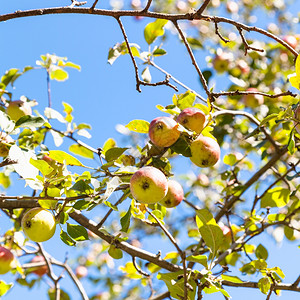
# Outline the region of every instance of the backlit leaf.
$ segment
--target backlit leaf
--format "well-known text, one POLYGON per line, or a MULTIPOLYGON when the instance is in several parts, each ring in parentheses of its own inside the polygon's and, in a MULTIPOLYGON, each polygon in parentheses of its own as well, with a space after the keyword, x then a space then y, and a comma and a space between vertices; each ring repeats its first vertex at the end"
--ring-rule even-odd
POLYGON ((149 122, 148 122, 144 120, 132 120, 134 121, 130 121, 125 127, 132 131, 140 133, 148 133, 149 129, 149 122))
POLYGON ((144 37, 146 41, 149 45, 153 43, 158 36, 162 36, 164 34, 164 30, 163 28, 166 24, 168 21, 169 20, 158 19, 157 20, 151 23, 147 24, 144 30, 144 37))

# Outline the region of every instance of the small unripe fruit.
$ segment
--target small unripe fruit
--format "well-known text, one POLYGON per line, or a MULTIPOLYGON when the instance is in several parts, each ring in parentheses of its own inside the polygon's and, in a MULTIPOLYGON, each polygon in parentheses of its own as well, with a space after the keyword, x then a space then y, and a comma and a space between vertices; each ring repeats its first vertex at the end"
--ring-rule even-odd
POLYGON ((26 236, 31 240, 37 242, 43 242, 48 240, 55 234, 56 224, 55 219, 51 212, 45 209, 41 208, 34 208, 30 210, 23 216, 21 224, 23 230, 26 236))
POLYGON ((168 208, 172 208, 180 204, 184 197, 184 194, 182 186, 176 181, 174 180, 169 180, 168 183, 168 190, 167 194, 160 202, 160 204, 168 208))
POLYGON ((131 193, 134 198, 141 203, 146 204, 151 204, 156 203, 160 201, 164 198, 167 193, 168 187, 168 182, 164 174, 158 169, 154 167, 148 166, 142 168, 135 172, 131 178, 130 183, 130 187, 131 193))
POLYGON ((199 136, 197 139, 192 142, 190 147, 192 156, 190 158, 193 163, 198 166, 203 168, 206 167, 210 167, 216 164, 218 161, 220 157, 220 148, 217 142, 213 138, 205 136, 199 136))
POLYGON ((205 121, 205 115, 200 109, 193 107, 191 108, 187 108, 181 111, 177 118, 177 122, 178 122, 186 128, 199 134, 203 130, 205 121))
MULTIPOLYGON (((33 273, 41 277, 47 273, 48 272, 48 268, 46 264, 45 265, 33 268, 32 273, 33 273)), ((35 256, 31 261, 32 263, 41 262, 45 262, 45 260, 43 256, 39 255, 35 256)))
POLYGON ((232 60, 232 58, 231 54, 226 52, 220 51, 218 51, 212 62, 213 64, 214 69, 218 72, 216 73, 222 73, 228 70, 229 68, 229 66, 232 60))
POLYGON ((163 147, 168 147, 174 144, 178 139, 180 135, 180 131, 178 129, 179 124, 173 119, 169 117, 158 117, 153 120, 150 124, 149 129, 149 135, 150 139, 156 146, 163 147))
POLYGON ((11 101, 8 106, 6 112, 12 120, 16 121, 22 117, 26 115, 30 115, 32 114, 32 110, 30 104, 27 102, 21 100, 17 100, 15 101, 11 101))
POLYGON ((14 256, 12 252, 8 249, 4 247, 0 246, 0 274, 5 274, 11 270, 14 266, 14 256))

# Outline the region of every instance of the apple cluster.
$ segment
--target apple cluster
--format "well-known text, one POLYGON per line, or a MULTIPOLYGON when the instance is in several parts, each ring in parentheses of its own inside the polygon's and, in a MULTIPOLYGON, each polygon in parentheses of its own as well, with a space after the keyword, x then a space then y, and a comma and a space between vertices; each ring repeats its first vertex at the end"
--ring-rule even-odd
MULTIPOLYGON (((205 126, 206 116, 200 109, 193 107, 182 109, 176 120, 171 117, 160 117, 153 119, 149 126, 149 137, 152 143, 158 147, 171 147, 179 138, 182 131, 180 125, 189 130, 194 132, 192 140, 190 144, 191 155, 190 160, 196 165, 203 168, 213 166, 218 162, 220 155, 220 147, 214 138, 202 135, 201 133, 205 126)), ((146 166, 135 172, 131 178, 130 183, 130 188, 133 198, 144 204, 150 204, 159 203, 164 206, 169 208, 174 207, 180 204, 184 197, 184 193, 181 185, 176 180, 168 180, 162 171, 152 166, 146 166)))

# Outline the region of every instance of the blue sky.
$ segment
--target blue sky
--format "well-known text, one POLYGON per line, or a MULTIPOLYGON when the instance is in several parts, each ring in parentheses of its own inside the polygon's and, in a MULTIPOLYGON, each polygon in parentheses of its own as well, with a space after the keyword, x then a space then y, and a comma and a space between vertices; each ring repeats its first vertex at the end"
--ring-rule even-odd
MULTIPOLYGON (((75 123, 84 122, 92 125, 92 140, 82 139, 95 148, 102 146, 106 139, 112 137, 121 143, 122 137, 115 129, 116 124, 125 124, 134 119, 144 119, 150 121, 161 114, 155 107, 156 104, 166 105, 171 103, 174 90, 167 87, 142 87, 142 93, 136 92, 134 71, 129 56, 120 57, 111 67, 107 62, 108 49, 116 43, 124 40, 116 21, 112 18, 82 15, 54 15, 48 16, 27 18, 11 20, 0 24, 1 39, 0 56, 1 60, 0 71, 1 76, 8 68, 22 68, 28 65, 35 66, 35 62, 41 54, 49 53, 67 57, 71 61, 82 66, 82 71, 69 70, 70 79, 64 83, 51 82, 53 108, 62 111, 61 101, 70 103, 74 108, 75 123)), ((155 60, 159 65, 193 89, 204 95, 196 73, 192 66, 184 48, 177 38, 171 36, 164 46, 169 55, 155 60)), ((16 81, 14 91, 14 100, 23 94, 38 101, 37 109, 42 112, 47 103, 46 76, 44 70, 32 70, 16 81)), ((265 245, 271 247, 273 252, 268 261, 271 267, 278 265, 278 259, 285 255, 285 265, 280 266, 287 274, 287 282, 292 281, 298 276, 300 267, 299 250, 289 243, 280 249, 273 241, 267 240, 265 245)), ((124 23, 130 42, 138 43, 146 51, 147 45, 143 38, 143 29, 148 20, 137 21, 127 18, 124 23)), ((31 8, 41 6, 40 1, 11 0, 0 4, 0 13, 31 8)), ((9 300, 21 297, 24 299, 35 298, 45 299, 44 289, 30 291, 17 285, 4 299, 9 300)), ((67 250, 72 257, 73 249, 64 247, 57 234, 54 239, 45 243, 45 248, 58 259, 63 259, 67 250)), ((245 289, 228 289, 234 299, 238 299, 242 296, 245 300, 257 297, 256 299, 265 299, 264 295, 255 290, 245 289)), ((8 194, 14 195, 23 192, 24 183, 19 181, 13 184, 8 194)), ((283 293, 281 299, 295 300, 300 298, 297 293, 283 293)), ((0 235, 11 225, 0 216, 0 235)), ((60 6, 62 1, 49 1, 43 1, 43 5, 60 6)), ((196 54, 201 68, 206 64, 202 57, 196 54)), ((211 295, 205 299, 223 299, 222 295, 211 295)), ((163 80, 164 76, 155 71, 157 81, 163 80)), ((66 278, 66 289, 75 289, 66 278)), ((107 5, 108 1, 100 1, 103 8, 107 5)), ((154 247, 149 243, 145 246, 152 251, 154 247)), ((75 295, 73 299, 80 299, 75 295)))

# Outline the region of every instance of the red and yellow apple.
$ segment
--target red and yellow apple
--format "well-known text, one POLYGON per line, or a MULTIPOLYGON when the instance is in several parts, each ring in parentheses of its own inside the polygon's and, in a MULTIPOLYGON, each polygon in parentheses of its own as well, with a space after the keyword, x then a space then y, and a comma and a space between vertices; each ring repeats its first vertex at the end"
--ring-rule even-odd
POLYGON ((28 238, 33 241, 38 242, 43 242, 48 240, 54 235, 56 227, 56 222, 54 217, 51 212, 42 208, 38 207, 29 210, 22 218, 21 224, 23 231, 28 238))
MULTIPOLYGON (((46 274, 47 274, 48 270, 48 268, 46 264, 45 265, 33 268, 31 272, 41 277, 46 274)), ((33 263, 41 262, 45 262, 45 260, 43 256, 42 255, 38 255, 34 257, 31 261, 33 263)))
POLYGON ((147 166, 142 168, 135 172, 131 178, 130 183, 130 190, 133 197, 135 199, 141 203, 146 204, 153 204, 158 202, 162 200, 166 196, 168 189, 168 183, 167 179, 163 173, 158 168, 147 166))
POLYGON ((152 121, 149 126, 149 137, 153 144, 159 147, 168 147, 174 144, 178 139, 180 135, 180 132, 178 128, 179 124, 173 119, 169 117, 159 117, 152 120, 152 121))
POLYGON ((190 160, 196 165, 203 168, 206 167, 210 167, 216 164, 218 161, 220 157, 220 149, 219 145, 216 140, 210 137, 204 136, 199 136, 197 139, 192 142, 190 147, 192 156, 191 154, 190 160))
POLYGON ((0 246, 0 274, 5 274, 11 270, 14 266, 15 261, 13 253, 8 249, 2 246, 0 246))
POLYGON ((184 192, 182 187, 181 184, 174 180, 169 180, 168 183, 168 189, 167 194, 159 203, 164 206, 168 208, 172 208, 180 204, 184 197, 184 192))
POLYGON ((181 111, 177 118, 177 122, 184 126, 186 128, 199 134, 203 130, 206 118, 204 113, 199 109, 194 107, 190 107, 192 108, 186 108, 181 111))
POLYGON ((28 102, 20 100, 16 100, 10 102, 6 110, 7 115, 11 118, 11 120, 17 121, 17 120, 26 115, 30 115, 32 114, 32 110, 30 105, 28 102))

